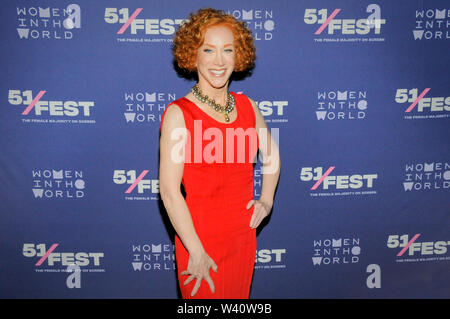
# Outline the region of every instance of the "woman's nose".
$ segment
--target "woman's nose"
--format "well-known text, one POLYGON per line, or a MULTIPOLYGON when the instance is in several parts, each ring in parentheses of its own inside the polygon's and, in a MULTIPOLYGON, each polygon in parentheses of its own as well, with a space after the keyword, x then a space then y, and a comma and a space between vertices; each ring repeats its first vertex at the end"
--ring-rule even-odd
POLYGON ((222 54, 219 52, 217 52, 215 56, 214 63, 217 65, 222 65, 224 64, 224 60, 222 54))

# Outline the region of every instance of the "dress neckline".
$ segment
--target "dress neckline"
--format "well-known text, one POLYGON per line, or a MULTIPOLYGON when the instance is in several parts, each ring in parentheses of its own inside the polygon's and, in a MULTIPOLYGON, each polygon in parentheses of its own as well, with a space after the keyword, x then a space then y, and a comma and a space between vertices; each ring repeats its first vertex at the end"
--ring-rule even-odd
POLYGON ((236 97, 231 91, 230 93, 234 95, 233 96, 235 99, 235 108, 237 113, 236 118, 233 122, 225 123, 227 122, 221 122, 217 120, 208 114, 197 105, 196 103, 189 99, 185 97, 182 97, 182 99, 184 99, 195 106, 199 111, 205 115, 205 116, 213 121, 222 125, 229 126, 236 123, 239 119, 239 115, 240 113, 237 107, 236 98, 236 97))

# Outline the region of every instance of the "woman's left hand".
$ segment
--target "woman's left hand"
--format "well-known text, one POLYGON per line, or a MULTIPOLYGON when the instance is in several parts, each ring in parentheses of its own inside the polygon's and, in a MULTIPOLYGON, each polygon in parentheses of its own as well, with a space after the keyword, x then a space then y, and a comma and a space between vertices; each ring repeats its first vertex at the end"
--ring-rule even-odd
POLYGON ((264 218, 268 216, 272 208, 273 203, 262 200, 255 200, 253 199, 248 202, 246 209, 250 209, 253 204, 254 208, 254 209, 252 217, 249 226, 252 228, 257 228, 260 224, 264 218))

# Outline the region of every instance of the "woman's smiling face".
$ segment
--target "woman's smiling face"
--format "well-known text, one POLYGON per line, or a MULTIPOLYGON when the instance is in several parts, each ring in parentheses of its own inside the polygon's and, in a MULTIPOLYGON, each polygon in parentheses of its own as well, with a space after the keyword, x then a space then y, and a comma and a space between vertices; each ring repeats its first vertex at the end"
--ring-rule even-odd
POLYGON ((234 37, 232 32, 227 26, 220 25, 208 28, 205 32, 204 41, 198 50, 197 53, 196 65, 199 79, 199 85, 205 88, 209 86, 216 89, 224 87, 227 83, 234 69, 235 63, 235 56, 234 37))

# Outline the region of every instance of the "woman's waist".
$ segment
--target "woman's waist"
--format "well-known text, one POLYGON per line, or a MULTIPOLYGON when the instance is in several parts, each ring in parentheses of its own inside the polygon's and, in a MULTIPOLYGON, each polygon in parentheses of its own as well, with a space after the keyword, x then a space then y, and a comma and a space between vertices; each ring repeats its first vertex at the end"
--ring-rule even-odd
POLYGON ((250 189, 241 191, 242 192, 231 194, 233 193, 223 194, 225 193, 212 194, 210 195, 198 193, 192 193, 186 192, 186 202, 188 206, 197 207, 220 208, 233 208, 233 209, 245 207, 249 201, 253 198, 253 190, 251 187, 250 189))
POLYGON ((220 200, 229 200, 235 202, 244 200, 253 194, 253 178, 246 181, 242 181, 238 183, 231 182, 227 183, 201 184, 200 183, 194 184, 184 184, 184 188, 186 193, 186 196, 192 199, 202 199, 211 201, 220 200))

